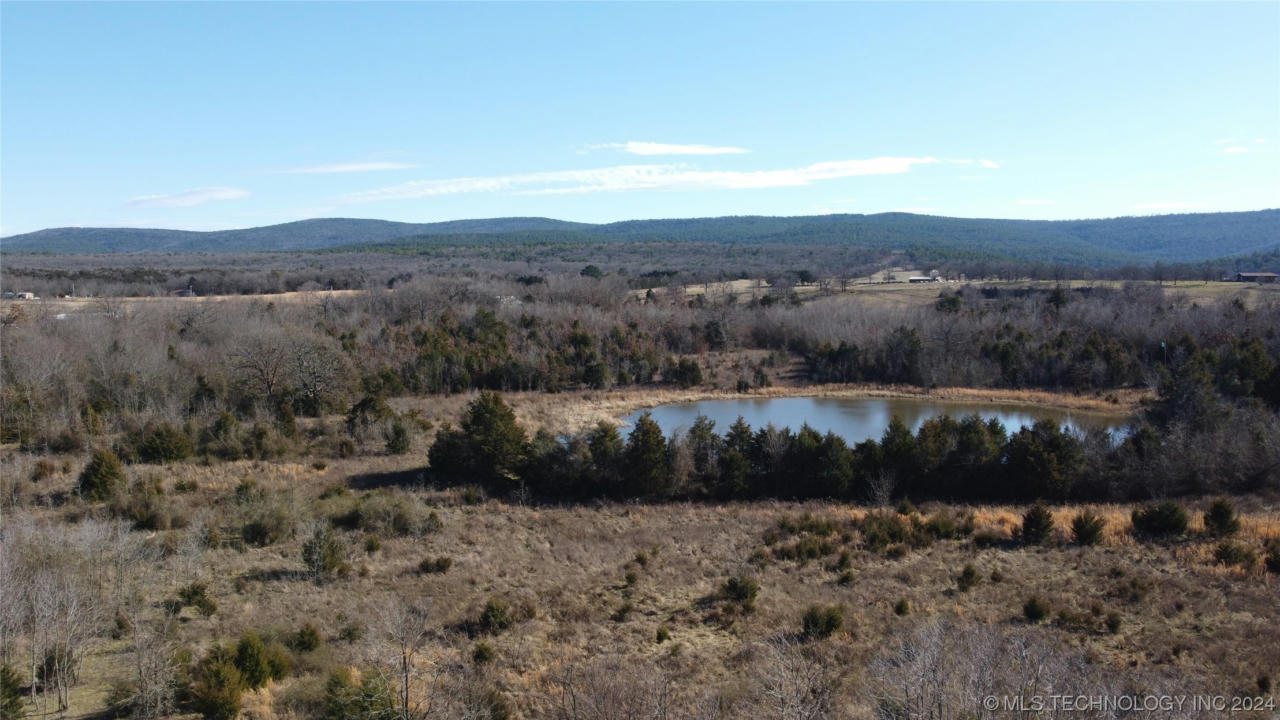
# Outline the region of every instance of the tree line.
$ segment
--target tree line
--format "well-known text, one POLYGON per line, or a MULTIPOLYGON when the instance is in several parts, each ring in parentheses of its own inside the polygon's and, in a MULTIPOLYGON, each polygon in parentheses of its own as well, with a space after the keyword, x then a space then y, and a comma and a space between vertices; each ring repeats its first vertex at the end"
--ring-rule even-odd
POLYGON ((945 415, 927 420, 914 432, 895 416, 879 440, 870 439, 851 445, 834 433, 821 434, 806 424, 797 431, 769 426, 754 429, 740 418, 720 435, 711 419, 699 416, 688 430, 667 436, 647 412, 641 415, 625 438, 615 426, 604 422, 586 431, 557 437, 544 429, 529 437, 516 422, 514 414, 497 393, 481 393, 468 407, 459 427, 442 427, 428 455, 433 477, 450 484, 477 484, 492 495, 579 501, 592 498, 662 500, 830 499, 884 504, 892 501, 999 502, 1140 500, 1173 494, 1242 493, 1280 487, 1280 425, 1273 411, 1255 402, 1233 404, 1215 396, 1187 402, 1185 378, 1168 383, 1158 402, 1118 443, 1107 430, 1077 435, 1046 419, 1015 430, 975 415, 956 419, 945 415), (1241 432, 1248 428, 1248 448, 1231 444, 1221 431, 1241 432), (1206 454, 1216 466, 1203 475, 1206 454), (1216 449, 1235 451, 1216 457, 1216 449))

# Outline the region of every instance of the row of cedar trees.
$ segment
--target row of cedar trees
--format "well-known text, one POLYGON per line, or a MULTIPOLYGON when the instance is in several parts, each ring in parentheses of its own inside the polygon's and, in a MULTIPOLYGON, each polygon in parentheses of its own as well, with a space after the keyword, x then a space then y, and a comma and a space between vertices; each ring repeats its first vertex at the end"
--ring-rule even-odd
MULTIPOLYGON (((754 430, 740 419, 719 436, 712 421, 700 417, 686 433, 668 439, 647 413, 640 417, 625 440, 614 426, 604 423, 578 435, 557 438, 542 430, 530 440, 498 393, 482 393, 470 404, 459 428, 443 427, 428 455, 433 473, 444 482, 477 483, 495 496, 521 492, 535 497, 565 499, 606 498, 683 499, 816 498, 882 501, 900 497, 957 501, 1006 501, 1098 499, 1115 494, 1114 476, 1123 476, 1126 463, 1140 462, 1143 445, 1153 442, 1150 429, 1104 451, 1113 472, 1087 473, 1086 443, 1045 420, 1011 434, 999 423, 971 416, 959 420, 944 416, 928 420, 915 435, 895 417, 879 441, 868 440, 851 447, 835 434, 822 435, 806 425, 797 432, 771 427, 754 430)), ((1119 491, 1129 498, 1142 498, 1144 489, 1130 486, 1119 491)))

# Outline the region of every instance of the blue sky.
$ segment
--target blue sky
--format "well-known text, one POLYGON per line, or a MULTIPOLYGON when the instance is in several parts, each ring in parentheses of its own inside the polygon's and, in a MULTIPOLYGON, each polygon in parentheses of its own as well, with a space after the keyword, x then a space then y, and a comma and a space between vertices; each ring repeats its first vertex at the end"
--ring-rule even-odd
POLYGON ((748 214, 871 213, 898 210, 967 217, 1069 218, 1280 207, 1280 3, 685 4, 0 3, 0 9, 0 235, 70 225, 168 227, 203 230, 264 225, 311 217, 371 217, 409 221, 533 215, 585 221, 748 214))

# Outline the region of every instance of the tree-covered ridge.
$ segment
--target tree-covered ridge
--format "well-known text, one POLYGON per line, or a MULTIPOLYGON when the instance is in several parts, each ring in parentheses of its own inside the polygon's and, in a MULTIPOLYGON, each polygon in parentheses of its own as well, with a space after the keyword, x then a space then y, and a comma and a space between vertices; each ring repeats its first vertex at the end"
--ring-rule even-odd
POLYGON ((1247 212, 1191 214, 1066 221, 1041 221, 955 218, 898 213, 785 217, 744 216, 659 220, 638 220, 596 225, 539 218, 505 218, 424 224, 396 223, 378 220, 318 219, 267 227, 202 233, 177 231, 92 228, 50 229, 4 239, 4 249, 13 252, 223 252, 336 249, 425 254, 456 246, 580 246, 625 241, 655 243, 735 243, 777 245, 841 245, 934 258, 991 258, 1100 267, 1159 262, 1183 263, 1265 252, 1280 247, 1280 209, 1247 212))
POLYGON ((411 253, 454 244, 466 245, 485 244, 603 243, 618 240, 679 243, 702 242, 762 244, 841 244, 884 252, 903 251, 911 256, 941 259, 994 258, 1088 266, 1116 266, 1128 263, 1192 262, 1263 251, 1280 245, 1280 211, 1269 210, 1246 213, 1214 213, 1070 221, 1036 221, 952 218, 898 213, 796 217, 768 217, 752 216, 663 220, 639 220, 553 231, 457 235, 425 234, 374 246, 364 245, 354 249, 411 253))
POLYGON ((431 223, 394 222, 374 219, 334 218, 313 219, 255 228, 203 232, 161 229, 119 228, 53 228, 3 238, 0 249, 10 252, 103 253, 306 251, 356 243, 376 243, 424 233, 443 234, 473 234, 518 232, 574 228, 580 224, 544 218, 514 218, 471 219, 431 223))

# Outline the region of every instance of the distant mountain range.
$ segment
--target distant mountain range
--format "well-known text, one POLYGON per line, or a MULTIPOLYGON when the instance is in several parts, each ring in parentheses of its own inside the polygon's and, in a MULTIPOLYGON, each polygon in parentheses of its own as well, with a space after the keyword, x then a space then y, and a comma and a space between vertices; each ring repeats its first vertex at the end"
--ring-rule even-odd
POLYGON ((1247 212, 1186 214, 1089 220, 1043 221, 953 218, 902 213, 784 217, 743 216, 665 220, 643 220, 601 224, 577 223, 544 218, 495 218, 419 224, 360 219, 316 219, 256 228, 208 232, 115 228, 67 228, 49 229, 0 239, 0 252, 100 253, 150 253, 345 250, 407 252, 446 245, 621 242, 842 243, 875 249, 910 251, 940 257, 985 257, 1104 266, 1160 262, 1181 263, 1265 253, 1280 249, 1280 208, 1247 212))

